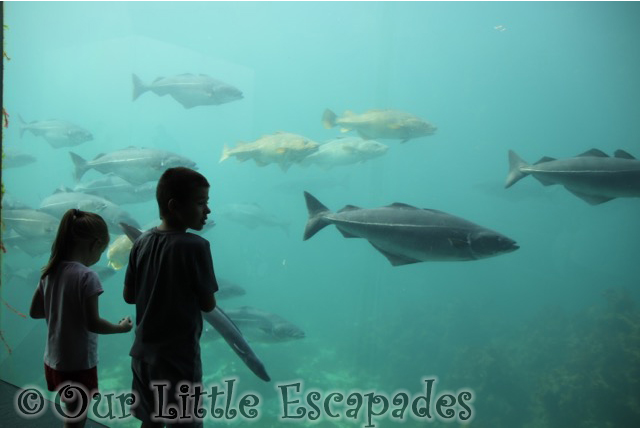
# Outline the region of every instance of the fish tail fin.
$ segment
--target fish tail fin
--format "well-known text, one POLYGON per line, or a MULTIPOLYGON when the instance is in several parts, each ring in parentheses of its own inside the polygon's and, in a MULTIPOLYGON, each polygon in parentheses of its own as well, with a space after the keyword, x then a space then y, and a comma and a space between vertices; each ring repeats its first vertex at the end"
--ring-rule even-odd
POLYGON ((514 184, 521 179, 528 175, 528 173, 522 172, 521 169, 523 167, 529 166, 526 162, 519 157, 514 151, 510 150, 508 155, 509 157, 509 171, 504 188, 508 188, 514 184))
POLYGON ((228 144, 224 144, 224 145, 221 157, 219 161, 219 163, 223 162, 224 161, 230 157, 231 153, 230 153, 231 151, 227 145, 228 144))
POLYGON ((135 241, 142 233, 142 231, 138 229, 138 228, 123 222, 121 222, 117 224, 121 227, 121 229, 129 239, 131 242, 135 242, 135 241))
POLYGON ((331 128, 335 127, 337 117, 335 113, 329 109, 325 109, 325 110, 322 117, 322 122, 324 127, 328 129, 331 128))
POLYGON ((150 89, 141 81, 141 80, 136 74, 132 74, 133 86, 133 101, 135 101, 138 97, 150 89))
POLYGON ((86 171, 91 168, 87 165, 87 161, 80 156, 75 153, 70 151, 69 153, 74 164, 75 168, 74 178, 79 181, 86 171))
POLYGON ((307 240, 329 224, 324 218, 324 214, 330 213, 330 210, 317 199, 305 190, 304 195, 306 202, 309 215, 309 218, 304 231, 303 240, 307 240))

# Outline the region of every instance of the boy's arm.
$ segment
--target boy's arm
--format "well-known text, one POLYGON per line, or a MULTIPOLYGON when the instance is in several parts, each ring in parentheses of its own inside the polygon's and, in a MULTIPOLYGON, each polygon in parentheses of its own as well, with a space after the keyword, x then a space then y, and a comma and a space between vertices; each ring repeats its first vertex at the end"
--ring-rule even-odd
POLYGON ((44 299, 39 285, 36 289, 32 299, 30 310, 30 314, 31 318, 36 319, 41 319, 45 318, 44 303, 44 299))
POLYGON ((130 331, 132 328, 132 322, 128 317, 124 318, 117 324, 113 324, 99 317, 98 294, 95 294, 86 298, 84 304, 85 317, 87 325, 86 326, 89 331, 99 334, 105 334, 124 333, 130 331))

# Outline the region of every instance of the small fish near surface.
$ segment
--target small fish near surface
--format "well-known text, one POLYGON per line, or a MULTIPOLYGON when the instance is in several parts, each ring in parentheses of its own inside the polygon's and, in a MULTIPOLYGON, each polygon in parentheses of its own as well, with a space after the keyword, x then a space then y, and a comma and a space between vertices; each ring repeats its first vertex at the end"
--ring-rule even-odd
POLYGON ((370 110, 361 114, 357 114, 347 110, 342 117, 338 117, 333 111, 326 109, 322 117, 322 121, 325 128, 332 128, 336 126, 340 127, 342 132, 346 132, 354 130, 364 139, 395 139, 399 140, 403 143, 412 139, 433 135, 437 129, 437 127, 426 121, 418 117, 406 112, 395 110, 370 110))
POLYGON ((362 238, 367 240, 395 266, 428 261, 467 261, 491 257, 514 251, 519 248, 513 240, 499 233, 458 217, 437 210, 417 208, 403 203, 395 203, 381 208, 365 209, 349 205, 334 214, 308 192, 304 192, 309 216, 302 240, 307 240, 329 224, 334 224, 345 238, 362 238))
POLYGON ((573 158, 559 159, 544 157, 532 165, 525 162, 514 151, 509 151, 509 159, 510 169, 505 185, 505 189, 530 174, 545 186, 556 184, 562 185, 570 192, 592 205, 597 205, 621 197, 640 197, 640 161, 628 153, 622 150, 617 150, 612 158, 598 149, 592 149, 573 158))
POLYGON ((150 91, 160 96, 170 95, 174 99, 188 109, 198 106, 211 105, 218 105, 242 99, 243 95, 241 91, 233 86, 203 74, 196 75, 188 73, 169 77, 160 77, 148 85, 144 84, 138 76, 134 74, 132 75, 134 88, 133 91, 133 99, 134 101, 145 92, 150 91))
POLYGON ((222 216, 230 220, 243 225, 251 229, 254 229, 261 226, 266 227, 277 227, 283 230, 288 236, 290 223, 280 219, 264 210, 260 205, 253 203, 238 203, 232 204, 224 205, 220 210, 222 216))
POLYGON ((35 121, 27 123, 19 116, 21 124, 20 135, 22 137, 25 131, 30 131, 33 135, 42 137, 54 148, 69 147, 78 145, 93 139, 92 133, 78 126, 68 122, 52 119, 53 120, 35 121))
MULTIPOLYGON (((203 319, 209 323, 225 340, 230 347, 252 372, 261 379, 265 381, 270 381, 270 378, 262 362, 247 342, 238 328, 218 305, 210 312, 202 312, 203 319)), ((142 233, 138 228, 124 223, 120 223, 120 228, 133 243, 142 233)))
POLYGON ((167 168, 182 166, 197 170, 196 163, 187 158, 171 152, 157 149, 130 146, 126 148, 112 152, 99 154, 92 161, 87 161, 75 153, 69 152, 75 167, 75 177, 78 181, 89 169, 94 169, 104 174, 112 173, 134 185, 140 185, 150 181, 157 181, 167 168))
POLYGON ((305 335, 304 331, 294 324, 276 314, 265 312, 249 306, 244 306, 236 309, 229 309, 225 311, 228 317, 242 330, 245 337, 250 338, 252 342, 267 343, 277 343, 303 339, 305 335))
POLYGON ((254 142, 246 143, 238 143, 237 147, 230 149, 225 145, 219 162, 222 162, 232 156, 237 158, 241 163, 252 158, 258 166, 265 166, 272 163, 278 164, 285 173, 292 164, 301 162, 304 158, 318 150, 319 145, 308 138, 295 134, 283 132, 276 132, 276 133, 263 136, 254 142))
POLYGON ((303 166, 314 165, 326 170, 339 166, 361 163, 384 155, 388 151, 388 146, 373 140, 367 140, 357 137, 340 137, 320 145, 317 151, 303 159, 300 164, 303 166))

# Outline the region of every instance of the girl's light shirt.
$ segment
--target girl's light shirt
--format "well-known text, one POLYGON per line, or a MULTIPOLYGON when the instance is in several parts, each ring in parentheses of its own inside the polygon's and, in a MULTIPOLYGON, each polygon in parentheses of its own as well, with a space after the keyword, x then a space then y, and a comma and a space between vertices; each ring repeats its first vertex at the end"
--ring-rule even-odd
POLYGON ((96 366, 98 362, 97 347, 98 335, 88 330, 84 311, 86 299, 92 296, 101 294, 103 290, 97 274, 89 268, 78 262, 62 262, 55 271, 40 281, 38 286, 44 298, 44 305, 45 317, 48 327, 48 336, 44 356, 44 362, 51 368, 62 371, 70 371, 85 370, 96 366))

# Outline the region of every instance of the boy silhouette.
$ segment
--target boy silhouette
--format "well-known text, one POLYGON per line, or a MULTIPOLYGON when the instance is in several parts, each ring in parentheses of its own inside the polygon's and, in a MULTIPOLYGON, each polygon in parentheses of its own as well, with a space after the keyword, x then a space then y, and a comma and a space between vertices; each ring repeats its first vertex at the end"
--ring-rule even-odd
POLYGON ((209 242, 200 236, 186 232, 187 229, 202 230, 209 213, 208 200, 209 184, 205 177, 193 170, 182 167, 166 169, 159 181, 156 194, 162 224, 143 233, 135 242, 131 251, 125 278, 123 295, 125 302, 136 305, 136 319, 135 338, 131 350, 133 378, 132 389, 137 395, 137 402, 131 407, 132 414, 142 421, 142 428, 153 428, 180 423, 180 426, 201 427, 203 423, 196 419, 185 420, 180 418, 182 412, 179 406, 176 418, 158 419, 158 415, 166 418, 171 412, 165 409, 168 404, 179 404, 175 395, 178 383, 201 384, 202 374, 199 342, 203 325, 201 311, 208 312, 214 309, 216 302, 214 295, 218 288, 214 272, 209 242))

